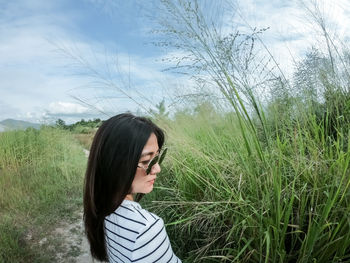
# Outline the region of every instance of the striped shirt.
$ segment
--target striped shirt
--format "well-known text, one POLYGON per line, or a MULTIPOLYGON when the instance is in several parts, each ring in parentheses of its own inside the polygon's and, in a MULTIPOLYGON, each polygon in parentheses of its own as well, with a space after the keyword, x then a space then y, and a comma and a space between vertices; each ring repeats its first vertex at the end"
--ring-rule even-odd
POLYGON ((173 253, 168 236, 166 232, 163 220, 156 215, 142 208, 139 203, 128 200, 124 200, 117 210, 105 218, 104 223, 106 244, 109 261, 112 263, 116 262, 127 263, 131 262, 146 263, 156 262, 163 263, 181 263, 181 260, 173 253))

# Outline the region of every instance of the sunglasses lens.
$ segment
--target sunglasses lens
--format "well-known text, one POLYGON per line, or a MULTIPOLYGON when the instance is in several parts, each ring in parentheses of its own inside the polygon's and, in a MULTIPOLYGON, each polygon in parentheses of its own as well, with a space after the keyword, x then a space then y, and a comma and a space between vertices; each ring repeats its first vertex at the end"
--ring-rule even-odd
POLYGON ((149 174, 153 166, 154 165, 158 162, 159 156, 158 154, 154 159, 153 157, 153 159, 148 166, 147 170, 146 171, 147 174, 149 174))
POLYGON ((167 152, 167 148, 165 148, 161 155, 158 163, 161 164, 163 161, 167 152))

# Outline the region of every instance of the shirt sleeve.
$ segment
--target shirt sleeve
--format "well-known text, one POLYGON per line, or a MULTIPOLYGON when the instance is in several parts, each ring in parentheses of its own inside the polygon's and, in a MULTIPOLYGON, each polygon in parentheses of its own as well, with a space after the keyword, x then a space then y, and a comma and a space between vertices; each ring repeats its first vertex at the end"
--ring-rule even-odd
POLYGON ((162 219, 159 217, 145 226, 137 237, 134 246, 132 255, 132 262, 143 262, 176 263, 181 263, 181 260, 174 254, 167 234, 165 228, 164 223, 162 219))

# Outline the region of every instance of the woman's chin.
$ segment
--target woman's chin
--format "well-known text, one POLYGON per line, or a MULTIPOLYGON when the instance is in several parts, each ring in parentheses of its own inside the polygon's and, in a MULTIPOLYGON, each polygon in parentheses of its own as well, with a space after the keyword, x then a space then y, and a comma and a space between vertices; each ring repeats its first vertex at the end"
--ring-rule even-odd
POLYGON ((146 193, 144 194, 149 193, 153 190, 153 185, 152 183, 149 187, 148 185, 148 189, 144 192, 146 193))

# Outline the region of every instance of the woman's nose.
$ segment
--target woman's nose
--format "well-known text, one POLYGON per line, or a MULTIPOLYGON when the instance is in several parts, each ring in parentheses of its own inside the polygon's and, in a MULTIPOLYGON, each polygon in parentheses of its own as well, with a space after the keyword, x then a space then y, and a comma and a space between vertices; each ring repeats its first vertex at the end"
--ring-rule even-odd
POLYGON ((159 163, 157 163, 153 165, 151 170, 151 174, 156 174, 160 172, 161 170, 159 163))

